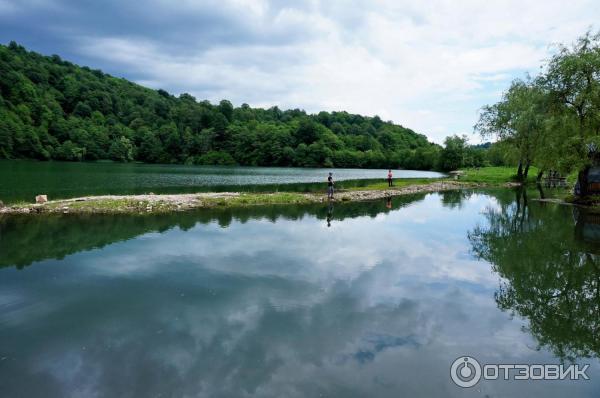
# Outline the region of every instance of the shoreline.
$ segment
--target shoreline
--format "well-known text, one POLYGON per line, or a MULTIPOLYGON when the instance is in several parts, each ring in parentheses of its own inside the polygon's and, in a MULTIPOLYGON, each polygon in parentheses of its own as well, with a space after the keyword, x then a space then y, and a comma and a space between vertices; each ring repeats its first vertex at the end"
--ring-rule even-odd
MULTIPOLYGON (((52 200, 42 204, 18 204, 10 205, 0 208, 0 214, 44 214, 51 213, 74 214, 159 213, 182 211, 207 208, 218 208, 263 205, 324 203, 328 202, 325 192, 321 193, 301 193, 291 192, 257 193, 224 192, 220 193, 170 194, 114 195, 90 196, 66 199, 52 200)), ((336 192, 333 202, 338 203, 343 202, 376 200, 397 196, 473 188, 500 187, 511 188, 521 185, 517 183, 487 184, 449 180, 422 184, 408 185, 396 188, 355 190, 341 190, 336 192)))

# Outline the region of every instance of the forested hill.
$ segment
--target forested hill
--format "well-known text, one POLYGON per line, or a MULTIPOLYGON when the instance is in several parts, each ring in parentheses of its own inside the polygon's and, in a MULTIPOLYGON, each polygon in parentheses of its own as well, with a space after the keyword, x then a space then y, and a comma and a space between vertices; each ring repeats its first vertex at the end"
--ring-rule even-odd
POLYGON ((268 109, 252 108, 245 104, 235 109, 227 99, 215 106, 207 101, 199 102, 188 93, 176 97, 163 90, 153 90, 87 67, 79 67, 54 55, 49 57, 28 51, 12 41, 8 46, 0 45, 0 158, 21 158, 75 160, 113 159, 119 161, 138 161, 158 163, 229 164, 273 166, 399 167, 415 169, 430 169, 434 167, 440 148, 428 142, 426 137, 404 127, 383 121, 378 117, 367 117, 340 112, 322 112, 312 116, 299 109, 282 111, 276 107, 268 109))

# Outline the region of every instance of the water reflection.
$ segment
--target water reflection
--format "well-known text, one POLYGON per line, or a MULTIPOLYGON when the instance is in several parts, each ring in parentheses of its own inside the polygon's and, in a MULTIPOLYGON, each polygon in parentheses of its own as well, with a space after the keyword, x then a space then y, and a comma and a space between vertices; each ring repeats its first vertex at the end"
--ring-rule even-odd
MULTIPOLYGON (((234 221, 245 223, 251 220, 267 220, 274 223, 281 219, 286 220, 301 220, 305 217, 314 217, 327 220, 329 226, 333 218, 333 202, 301 206, 253 206, 242 208, 201 210, 193 212, 163 214, 97 215, 50 214, 41 217, 26 215, 0 215, 0 267, 13 265, 21 268, 33 262, 51 258, 58 259, 80 251, 101 248, 112 243, 130 239, 149 232, 163 232, 176 228, 186 231, 198 224, 206 224, 217 222, 219 226, 226 228, 234 221)), ((390 210, 379 201, 358 203, 340 203, 336 208, 336 221, 364 216, 375 217, 390 210)), ((423 199, 424 193, 396 198, 398 206, 405 206, 423 199)))
POLYGON ((452 209, 458 209, 462 208, 463 204, 473 195, 473 191, 469 190, 451 190, 440 193, 441 197, 442 204, 446 207, 452 209))
POLYGON ((579 208, 563 207, 528 201, 527 191, 517 191, 515 201, 499 195, 499 207, 490 207, 484 213, 488 225, 477 227, 468 234, 476 257, 490 262, 495 270, 503 279, 495 295, 499 308, 526 318, 528 322, 526 330, 534 336, 541 347, 549 347, 559 358, 568 359, 600 355, 600 250, 599 217, 579 208))
POLYGON ((573 210, 573 215, 576 222, 576 238, 579 240, 587 243, 587 250, 590 250, 593 255, 600 255, 600 213, 588 211, 575 207, 573 210))
MULTIPOLYGON (((50 397, 81 396, 144 396, 279 397, 332 396, 336 397, 461 396, 595 396, 600 380, 583 383, 486 383, 468 392, 453 385, 448 375, 450 363, 460 355, 470 354, 483 361, 510 363, 548 363, 556 360, 552 351, 534 349, 535 339, 520 330, 529 320, 500 311, 494 296, 498 286, 498 274, 490 272, 489 264, 469 255, 480 235, 485 243, 488 231, 497 229, 488 217, 495 213, 509 220, 507 228, 513 228, 512 218, 502 214, 516 212, 516 193, 501 190, 497 193, 466 192, 459 196, 435 194, 393 199, 389 210, 387 200, 370 203, 335 203, 332 211, 327 202, 316 206, 257 208, 165 215, 89 218, 72 217, 3 219, 0 240, 0 302, 0 390, 5 396, 50 397), (18 270, 13 264, 32 265, 18 270)), ((548 218, 549 226, 570 226, 571 244, 587 244, 578 240, 572 213, 553 206, 544 207, 529 200, 526 208, 537 208, 516 232, 534 230, 535 220, 548 218)), ((523 196, 518 213, 523 214, 523 196)))
POLYGON ((331 221, 333 218, 333 209, 334 209, 333 205, 333 201, 329 201, 327 213, 327 226, 330 227, 331 225, 331 221))

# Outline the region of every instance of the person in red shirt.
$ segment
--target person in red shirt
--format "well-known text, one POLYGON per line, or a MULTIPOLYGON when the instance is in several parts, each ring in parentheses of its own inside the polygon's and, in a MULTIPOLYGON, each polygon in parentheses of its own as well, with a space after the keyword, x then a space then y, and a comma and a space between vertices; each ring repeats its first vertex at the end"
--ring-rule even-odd
POLYGON ((392 172, 390 168, 388 171, 387 179, 388 181, 388 187, 392 187, 392 172))

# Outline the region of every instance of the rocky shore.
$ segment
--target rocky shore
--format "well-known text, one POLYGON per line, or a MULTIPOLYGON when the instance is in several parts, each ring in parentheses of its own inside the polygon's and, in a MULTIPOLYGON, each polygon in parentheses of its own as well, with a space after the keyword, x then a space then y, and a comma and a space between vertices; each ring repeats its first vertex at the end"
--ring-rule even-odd
MULTIPOLYGON (((318 203, 327 201, 325 193, 295 193, 291 192, 259 193, 225 192, 221 193, 165 194, 119 195, 93 196, 49 201, 44 203, 8 205, 0 208, 0 214, 84 213, 129 213, 182 211, 203 208, 244 206, 253 205, 286 204, 318 203)), ((379 190, 348 190, 336 192, 335 200, 337 202, 378 200, 389 197, 419 193, 435 192, 488 186, 484 184, 467 183, 456 181, 437 181, 429 184, 411 185, 402 187, 379 190)), ((511 187, 516 184, 510 183, 503 186, 511 187)))

